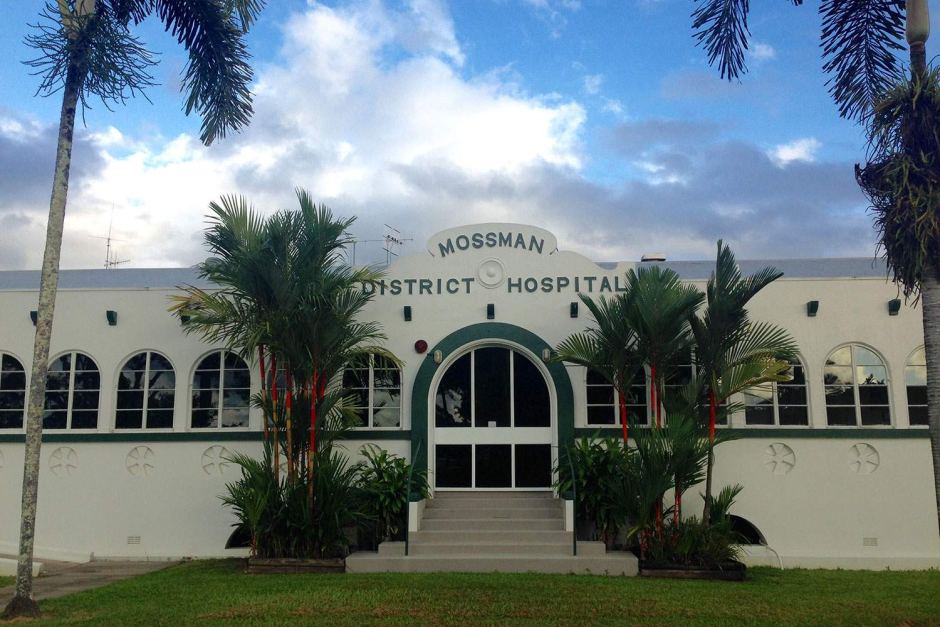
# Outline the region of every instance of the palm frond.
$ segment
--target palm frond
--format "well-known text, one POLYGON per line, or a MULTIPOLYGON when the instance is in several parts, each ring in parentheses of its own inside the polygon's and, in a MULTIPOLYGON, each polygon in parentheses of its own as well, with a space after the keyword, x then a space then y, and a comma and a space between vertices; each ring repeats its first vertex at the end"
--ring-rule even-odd
POLYGON ((738 79, 740 75, 746 72, 745 53, 748 48, 750 33, 748 27, 749 0, 702 0, 692 14, 694 39, 705 49, 710 65, 718 64, 721 78, 730 80, 738 79))

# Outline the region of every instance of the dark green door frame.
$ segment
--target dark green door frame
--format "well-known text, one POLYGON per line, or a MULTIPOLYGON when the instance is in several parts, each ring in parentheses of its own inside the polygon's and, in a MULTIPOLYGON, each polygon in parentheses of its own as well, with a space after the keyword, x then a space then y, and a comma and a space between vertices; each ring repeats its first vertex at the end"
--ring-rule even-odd
MULTIPOLYGON (((455 331, 444 338, 428 351, 414 381, 411 398, 411 453, 415 470, 428 470, 428 427, 430 387, 436 373, 440 366, 434 362, 433 356, 436 351, 442 351, 444 360, 470 343, 482 340, 507 341, 524 347, 538 358, 544 350, 552 347, 541 338, 528 330, 506 323, 489 322, 472 325, 455 331)), ((555 391, 557 440, 560 447, 571 445, 574 437, 574 417, 573 394, 570 378, 563 364, 554 362, 546 364, 555 391)))

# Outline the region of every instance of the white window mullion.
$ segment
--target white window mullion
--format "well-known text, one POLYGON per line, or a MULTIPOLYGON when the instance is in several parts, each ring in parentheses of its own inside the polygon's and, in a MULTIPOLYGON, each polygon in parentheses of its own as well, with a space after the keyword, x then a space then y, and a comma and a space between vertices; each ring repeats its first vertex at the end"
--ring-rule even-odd
POLYGON ((515 420, 514 409, 515 405, 514 400, 515 396, 514 377, 514 373, 515 351, 509 350, 510 358, 509 379, 510 395, 510 427, 515 427, 515 420))
POLYGON ((67 395, 67 418, 66 429, 71 429, 73 404, 74 382, 77 353, 70 353, 70 366, 67 395))

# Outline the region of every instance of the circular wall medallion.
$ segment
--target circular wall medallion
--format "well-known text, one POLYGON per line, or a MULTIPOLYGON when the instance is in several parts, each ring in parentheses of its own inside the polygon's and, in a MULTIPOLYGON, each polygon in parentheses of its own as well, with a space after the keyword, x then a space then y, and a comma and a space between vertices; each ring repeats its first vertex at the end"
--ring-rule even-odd
POLYGON ((477 272, 478 279, 481 285, 490 289, 498 287, 502 284, 505 278, 505 270, 501 260, 494 258, 489 258, 484 260, 479 264, 477 272))
POLYGON ((795 466, 795 453, 789 446, 783 443, 774 443, 769 445, 765 451, 765 461, 763 465, 775 475, 784 475, 790 472, 795 466))
POLYGON ((58 476, 63 476, 72 475, 77 470, 78 458, 77 452, 72 447, 63 446, 55 449, 50 456, 49 461, 49 466, 52 473, 58 476))
POLYGON ((203 470, 207 475, 216 476, 222 475, 231 462, 227 461, 232 453, 226 448, 219 445, 213 445, 206 449, 201 456, 201 466, 203 470))
POLYGON ((154 452, 149 446, 137 446, 130 450, 126 457, 125 463, 128 473, 134 476, 146 476, 151 474, 155 470, 154 461, 154 452))
POLYGON ((856 473, 865 475, 871 474, 877 470, 880 465, 880 456, 878 452, 872 445, 865 443, 858 443, 849 448, 849 468, 856 473))

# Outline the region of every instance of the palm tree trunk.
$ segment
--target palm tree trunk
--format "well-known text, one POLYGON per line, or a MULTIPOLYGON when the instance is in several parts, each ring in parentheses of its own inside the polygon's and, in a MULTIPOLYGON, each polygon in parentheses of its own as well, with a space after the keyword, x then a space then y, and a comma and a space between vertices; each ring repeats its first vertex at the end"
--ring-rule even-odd
MULTIPOLYGON (((263 345, 259 345, 257 350, 258 350, 260 377, 260 391, 263 400, 265 394, 266 386, 266 377, 265 354, 263 345)), ((264 442, 267 442, 268 438, 268 420, 266 416, 263 416, 262 430, 264 442)))
POLYGON ((933 465, 933 474, 938 521, 938 529, 940 529, 940 268, 933 267, 932 271, 926 273, 922 281, 921 290, 921 299, 927 372, 927 392, 929 432, 933 465))
POLYGON ((310 400, 310 413, 309 436, 307 465, 308 497, 311 507, 312 507, 314 496, 314 461, 316 450, 317 404, 320 394, 320 388, 318 378, 318 372, 314 370, 311 381, 310 400))
POLYGON ((15 595, 3 612, 2 619, 26 616, 39 616, 39 607, 32 598, 32 576, 43 414, 46 381, 66 206, 76 110, 85 72, 76 60, 72 60, 67 71, 60 118, 54 176, 41 274, 38 308, 28 402, 21 512, 21 524, 15 595))
POLYGON ((716 424, 717 404, 715 395, 713 389, 709 389, 708 395, 709 403, 709 447, 706 474, 706 486, 704 498, 703 523, 708 526, 710 520, 710 510, 712 495, 712 479, 714 463, 714 448, 716 424))
POLYGON ((623 441, 626 448, 628 441, 628 419, 625 398, 623 391, 618 390, 619 400, 619 406, 623 441))

